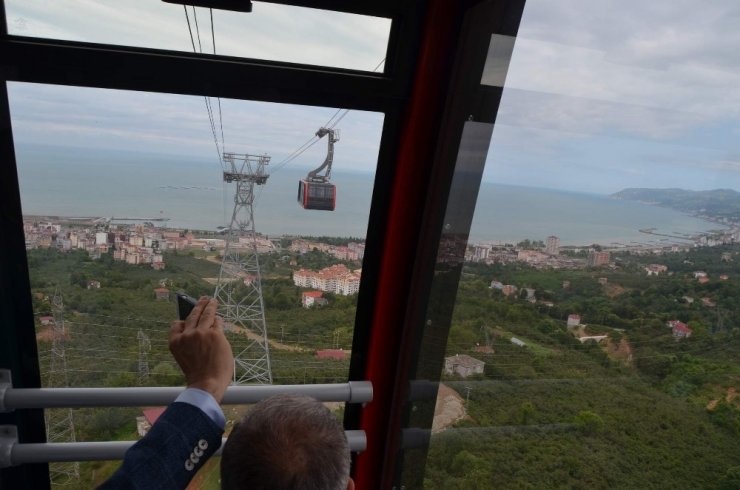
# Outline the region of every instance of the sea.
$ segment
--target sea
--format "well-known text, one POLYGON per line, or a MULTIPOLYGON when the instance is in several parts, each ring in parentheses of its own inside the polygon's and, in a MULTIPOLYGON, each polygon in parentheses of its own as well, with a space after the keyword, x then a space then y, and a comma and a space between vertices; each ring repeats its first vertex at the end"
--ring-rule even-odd
MULTIPOLYGON (((148 218, 169 218, 164 224, 168 227, 183 229, 212 230, 228 225, 232 215, 235 184, 223 183, 221 168, 215 157, 211 159, 160 154, 17 144, 16 150, 23 211, 24 215, 44 215, 78 217, 148 218)), ((614 199, 606 195, 490 183, 483 183, 480 190, 470 238, 474 242, 497 242, 514 243, 526 239, 544 241, 548 235, 559 236, 562 245, 624 245, 682 243, 681 239, 645 234, 638 230, 652 228, 655 233, 681 237, 723 228, 718 224, 702 220, 670 209, 614 199)), ((374 181, 373 173, 345 171, 338 166, 332 172, 332 180, 337 187, 337 206, 334 212, 303 210, 296 201, 298 182, 310 169, 288 166, 271 170, 268 165, 269 179, 265 185, 256 186, 254 216, 257 231, 272 236, 285 235, 365 237, 374 181)))

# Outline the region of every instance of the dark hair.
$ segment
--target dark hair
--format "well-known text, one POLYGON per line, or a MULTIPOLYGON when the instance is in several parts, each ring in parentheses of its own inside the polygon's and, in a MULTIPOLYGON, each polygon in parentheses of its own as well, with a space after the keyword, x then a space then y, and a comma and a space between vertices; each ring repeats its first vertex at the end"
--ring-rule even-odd
POLYGON ((343 427, 327 407, 311 397, 299 395, 275 395, 258 403, 232 431, 224 447, 221 462, 221 489, 233 489, 324 490, 346 490, 349 477, 350 453, 343 427))

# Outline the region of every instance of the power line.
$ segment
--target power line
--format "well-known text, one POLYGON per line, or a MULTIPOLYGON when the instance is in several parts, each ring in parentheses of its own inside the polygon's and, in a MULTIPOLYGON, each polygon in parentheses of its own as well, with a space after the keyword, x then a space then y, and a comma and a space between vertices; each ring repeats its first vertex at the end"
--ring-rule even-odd
POLYGON ((183 7, 185 14, 191 41, 192 45, 193 51, 196 52, 196 50, 190 22, 189 17, 186 6, 184 4, 183 7))
MULTIPOLYGON (((292 161, 320 140, 319 136, 314 136, 307 141, 283 160, 274 166, 272 172, 273 174, 292 161)), ((340 109, 342 108, 336 110, 336 111, 322 127, 333 129, 350 111, 350 109, 340 109), (343 111, 344 112, 338 119, 334 120, 335 117, 343 111)), ((384 58, 373 68, 372 72, 376 72, 380 66, 384 63, 386 58, 384 58)))
MULTIPOLYGON (((217 153, 217 157, 222 170, 225 170, 221 148, 219 146, 214 119, 209 97, 203 96, 205 104, 217 153)), ((196 34, 198 39, 199 52, 196 48, 193 33, 186 6, 183 5, 192 46, 194 54, 200 52, 202 55, 202 47, 197 20, 197 17, 195 7, 193 7, 193 13, 196 30, 196 34)), ((212 36, 215 40, 215 34, 212 33, 212 36)), ((220 110, 220 99, 219 101, 219 112, 220 110)), ((214 52, 215 50, 215 43, 214 45, 214 52)))
MULTIPOLYGON (((225 152, 225 147, 222 116, 221 102, 220 97, 217 97, 219 116, 219 120, 221 136, 221 146, 225 152)), ((209 9, 212 38, 213 55, 216 55, 216 49, 215 34, 213 16, 213 9, 209 9)))
POLYGON ((202 47, 201 40, 199 32, 199 28, 197 19, 197 15, 196 11, 195 6, 191 6, 191 7, 193 11, 194 21, 196 29, 197 39, 198 37, 199 52, 202 53, 202 47))

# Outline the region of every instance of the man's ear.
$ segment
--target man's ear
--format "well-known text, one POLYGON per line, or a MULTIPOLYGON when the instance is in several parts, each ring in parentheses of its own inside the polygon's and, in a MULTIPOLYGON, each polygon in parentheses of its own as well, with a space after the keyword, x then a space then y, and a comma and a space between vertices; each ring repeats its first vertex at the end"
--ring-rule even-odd
POLYGON ((347 490, 355 490, 355 486, 354 482, 352 478, 349 478, 347 488, 347 490))

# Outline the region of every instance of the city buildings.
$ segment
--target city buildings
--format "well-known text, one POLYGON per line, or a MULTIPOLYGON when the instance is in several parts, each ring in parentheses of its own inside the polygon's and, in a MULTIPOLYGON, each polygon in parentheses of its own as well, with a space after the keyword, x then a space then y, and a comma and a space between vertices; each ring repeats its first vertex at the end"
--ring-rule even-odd
POLYGON ((293 273, 293 281, 296 286, 315 289, 326 292, 343 295, 350 295, 358 293, 361 275, 361 269, 350 271, 344 264, 338 264, 323 269, 319 271, 314 271, 301 269, 293 273))
POLYGON ((364 258, 365 243, 350 242, 345 246, 337 246, 315 241, 303 239, 294 239, 290 245, 289 250, 303 254, 307 253, 314 250, 326 253, 340 260, 354 261, 358 261, 364 258))
POLYGON ((610 252, 606 251, 591 251, 588 256, 587 265, 590 267, 596 267, 608 265, 610 261, 610 252))
POLYGON ((545 252, 549 255, 558 255, 559 253, 560 239, 556 236, 548 236, 547 239, 545 252))
POLYGON ((648 276, 656 275, 656 276, 661 274, 667 272, 668 269, 667 266, 659 264, 650 264, 646 266, 645 266, 644 270, 646 271, 648 276))

